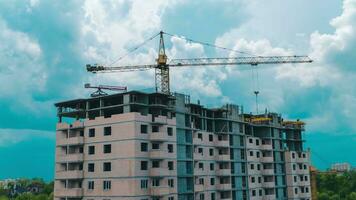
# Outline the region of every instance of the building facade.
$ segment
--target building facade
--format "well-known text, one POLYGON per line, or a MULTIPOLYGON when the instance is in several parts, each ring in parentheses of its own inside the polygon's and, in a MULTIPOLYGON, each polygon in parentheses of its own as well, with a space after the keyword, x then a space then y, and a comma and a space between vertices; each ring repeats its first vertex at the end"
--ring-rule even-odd
POLYGON ((350 164, 348 163, 335 163, 331 165, 331 170, 338 172, 346 172, 351 170, 352 168, 350 164))
POLYGON ((284 121, 277 113, 267 113, 259 115, 245 114, 241 106, 227 104, 219 108, 207 108, 202 105, 191 103, 189 96, 181 94, 166 95, 159 93, 147 93, 133 91, 124 93, 85 99, 78 99, 57 103, 59 121, 57 125, 55 188, 55 200, 116 200, 120 199, 135 200, 194 200, 237 199, 264 200, 271 199, 295 199, 310 200, 309 153, 303 147, 303 138, 304 124, 299 121, 284 121))

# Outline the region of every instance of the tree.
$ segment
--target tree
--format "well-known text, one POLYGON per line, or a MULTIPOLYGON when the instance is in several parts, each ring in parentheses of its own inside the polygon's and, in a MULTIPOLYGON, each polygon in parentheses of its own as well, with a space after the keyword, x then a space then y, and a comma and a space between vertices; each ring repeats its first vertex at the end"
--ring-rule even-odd
POLYGON ((0 200, 9 200, 7 196, 3 195, 1 197, 0 195, 0 200))
POLYGON ((341 199, 350 200, 354 200, 355 199, 356 183, 356 171, 349 171, 351 172, 339 173, 324 173, 320 174, 317 176, 317 180, 318 196, 319 200, 337 200, 341 199))
POLYGON ((53 192, 49 194, 48 199, 49 200, 53 200, 54 199, 54 195, 53 192))
POLYGON ((347 196, 346 200, 356 200, 356 192, 353 192, 348 195, 347 196))
POLYGON ((6 190, 2 188, 0 188, 0 196, 7 196, 8 194, 8 190, 6 190))
POLYGON ((35 196, 31 193, 24 193, 19 195, 14 199, 17 200, 34 200, 35 198, 35 196))
POLYGON ((49 183, 44 185, 43 192, 44 193, 48 195, 49 195, 53 192, 54 188, 54 182, 53 181, 49 183))
POLYGON ((335 194, 331 196, 330 199, 331 200, 341 200, 340 196, 337 194, 335 194))
POLYGON ((36 195, 34 199, 35 200, 48 200, 48 195, 46 194, 38 194, 40 195, 36 195))

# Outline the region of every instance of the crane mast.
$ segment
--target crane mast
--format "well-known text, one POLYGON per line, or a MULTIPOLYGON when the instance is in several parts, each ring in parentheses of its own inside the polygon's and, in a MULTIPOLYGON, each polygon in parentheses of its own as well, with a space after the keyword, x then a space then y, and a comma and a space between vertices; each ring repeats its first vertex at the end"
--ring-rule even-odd
POLYGON ((156 58, 157 63, 157 67, 155 69, 155 79, 156 91, 161 91, 161 92, 166 94, 170 94, 170 85, 169 72, 169 68, 167 64, 167 57, 165 53, 165 48, 163 35, 163 31, 160 32, 159 52, 157 60, 156 58))
POLYGON ((263 64, 276 64, 299 63, 310 63, 313 61, 307 56, 252 56, 236 57, 214 58, 203 58, 181 59, 172 59, 168 64, 167 61, 168 59, 165 50, 164 38, 163 35, 165 34, 162 30, 158 35, 160 36, 158 53, 158 57, 155 64, 141 65, 127 65, 114 67, 99 65, 93 65, 87 64, 86 67, 88 72, 96 73, 99 72, 116 72, 139 71, 153 69, 155 69, 155 81, 156 91, 166 94, 170 94, 170 86, 169 67, 181 67, 212 66, 242 65, 246 65, 255 66, 263 64))

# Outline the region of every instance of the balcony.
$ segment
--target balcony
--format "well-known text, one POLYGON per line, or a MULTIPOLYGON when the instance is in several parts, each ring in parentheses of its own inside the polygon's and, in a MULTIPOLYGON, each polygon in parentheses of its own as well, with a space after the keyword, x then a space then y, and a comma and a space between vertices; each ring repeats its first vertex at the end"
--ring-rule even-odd
POLYGON ((267 156, 269 157, 263 157, 261 158, 261 162, 268 162, 266 163, 274 162, 273 159, 273 157, 271 156, 267 156))
POLYGON ((164 159, 168 157, 166 152, 162 150, 152 150, 148 153, 150 154, 150 158, 153 159, 164 159))
POLYGON ((162 196, 170 194, 170 192, 169 187, 158 186, 156 187, 151 187, 150 190, 150 195, 153 196, 162 196))
POLYGON ((303 174, 308 175, 309 174, 309 170, 307 169, 301 169, 297 168, 295 171, 295 174, 303 174))
POLYGON ((168 141, 169 139, 168 134, 165 132, 153 132, 149 134, 149 139, 152 141, 159 141, 163 142, 164 141, 168 141))
POLYGON ((202 184, 198 184, 194 185, 194 191, 196 192, 200 192, 204 191, 204 185, 202 184))
POLYGON ((310 200, 311 194, 310 192, 306 193, 305 192, 303 193, 299 193, 298 197, 299 195, 299 198, 303 198, 304 199, 309 198, 310 200))
POLYGON ((83 171, 81 170, 71 170, 69 171, 60 171, 56 172, 56 178, 59 179, 82 179, 83 177, 83 171))
POLYGON ((84 123, 80 121, 76 121, 70 125, 71 130, 72 129, 75 129, 84 128, 84 123))
POLYGON ((69 128, 69 124, 65 123, 57 123, 56 128, 56 130, 65 130, 69 128))
POLYGON ((270 195, 265 195, 263 196, 263 200, 269 200, 276 199, 276 198, 275 194, 268 194, 270 195))
POLYGON ((309 186, 310 184, 310 182, 308 181, 300 181, 298 182, 294 185, 301 186, 309 186))
POLYGON ((296 162, 301 163, 309 163, 309 161, 307 157, 305 158, 296 158, 296 162))
POLYGON ((274 175, 274 169, 263 169, 262 172, 263 175, 274 175))
POLYGON ((154 177, 169 176, 170 174, 169 170, 167 169, 169 168, 165 168, 159 167, 161 168, 150 168, 149 171, 149 176, 154 177))
POLYGON ((264 182, 262 183, 262 187, 267 188, 271 188, 275 187, 275 182, 271 181, 273 182, 264 182))
POLYGON ((231 190, 232 187, 230 183, 225 183, 227 184, 218 184, 216 185, 216 189, 222 191, 231 190))
POLYGON ((157 116, 159 117, 152 117, 152 123, 155 124, 167 124, 167 117, 161 116, 157 116))
POLYGON ((230 176, 231 174, 231 169, 219 169, 217 170, 216 171, 216 175, 219 176, 230 176))
POLYGON ((75 154, 71 154, 61 155, 57 156, 57 160, 55 161, 63 163, 64 162, 79 162, 83 161, 83 154, 81 153, 77 153, 75 154))
POLYGON ((219 154, 221 155, 217 155, 216 158, 217 161, 230 161, 230 155, 228 154, 219 154))
POLYGON ((228 140, 222 140, 218 141, 215 141, 214 145, 215 143, 215 146, 222 147, 229 147, 230 145, 230 144, 228 140))
POLYGON ((261 144, 261 149, 264 150, 272 150, 273 149, 271 144, 263 144, 262 146, 261 144))
POLYGON ((74 137, 66 138, 59 139, 57 140, 57 144, 58 146, 69 145, 80 145, 84 144, 84 137, 80 136, 76 137, 74 137))
POLYGON ((54 196, 59 197, 82 197, 83 195, 83 189, 81 188, 69 188, 65 189, 59 189, 55 190, 55 192, 54 196))

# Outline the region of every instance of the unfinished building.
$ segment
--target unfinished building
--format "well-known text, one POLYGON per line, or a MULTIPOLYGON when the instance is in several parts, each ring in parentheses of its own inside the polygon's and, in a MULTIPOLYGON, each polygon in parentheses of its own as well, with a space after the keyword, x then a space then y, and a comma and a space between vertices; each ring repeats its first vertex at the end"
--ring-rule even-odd
POLYGON ((159 93, 147 93, 136 91, 128 92, 85 99, 78 99, 57 103, 58 115, 56 151, 55 199, 60 200, 166 200, 213 200, 220 199, 265 200, 310 199, 309 162, 309 153, 303 146, 304 123, 300 121, 286 121, 277 113, 266 113, 258 115, 246 114, 241 106, 228 104, 218 108, 210 108, 190 102, 189 96, 177 93, 170 95, 159 93))

